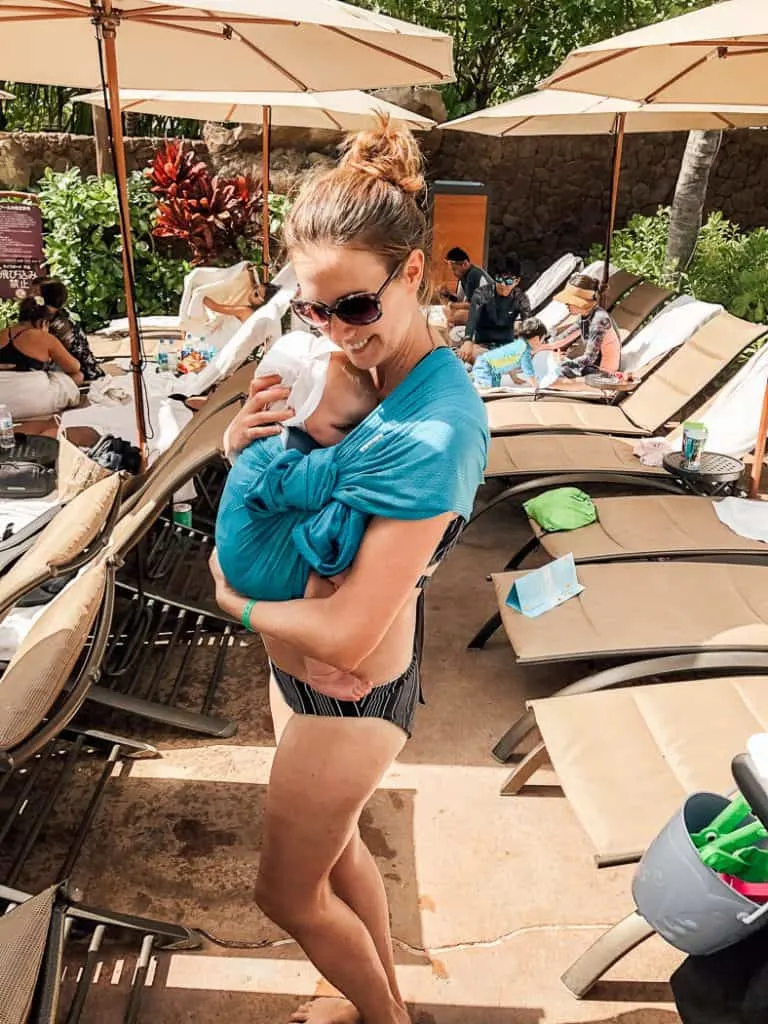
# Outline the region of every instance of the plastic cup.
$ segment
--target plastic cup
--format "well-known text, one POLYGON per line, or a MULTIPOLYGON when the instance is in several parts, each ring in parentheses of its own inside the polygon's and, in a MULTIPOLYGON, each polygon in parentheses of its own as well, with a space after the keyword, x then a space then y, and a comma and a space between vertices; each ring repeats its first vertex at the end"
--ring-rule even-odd
POLYGON ((682 452, 685 463, 685 468, 692 470, 700 469, 701 459, 708 435, 707 427, 702 423, 688 421, 683 424, 682 437, 682 452))

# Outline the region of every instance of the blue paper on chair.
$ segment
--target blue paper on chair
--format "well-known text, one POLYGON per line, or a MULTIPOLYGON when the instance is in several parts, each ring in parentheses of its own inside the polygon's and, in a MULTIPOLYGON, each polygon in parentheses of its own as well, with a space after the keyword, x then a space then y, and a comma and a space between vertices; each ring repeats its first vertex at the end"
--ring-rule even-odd
POLYGON ((513 585, 505 601, 508 606, 528 617, 536 617, 556 607, 582 592, 583 588, 578 579, 573 554, 569 553, 518 579, 513 585))

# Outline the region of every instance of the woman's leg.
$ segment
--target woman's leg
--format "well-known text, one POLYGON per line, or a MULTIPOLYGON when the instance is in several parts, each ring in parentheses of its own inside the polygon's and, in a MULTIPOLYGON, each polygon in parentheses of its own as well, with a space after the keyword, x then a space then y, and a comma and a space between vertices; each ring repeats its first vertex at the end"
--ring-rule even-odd
POLYGON ((333 891, 356 913, 369 931, 388 979, 391 990, 399 1002, 403 1002, 396 974, 391 932, 389 907, 383 880, 375 861, 357 829, 343 853, 332 869, 330 880, 333 891))
MULTIPOLYGON (((323 976, 350 1000, 366 1024, 406 1024, 408 1016, 398 992, 393 992, 374 940, 360 917, 333 890, 329 875, 354 836, 361 811, 406 740, 400 728, 378 719, 341 719, 294 715, 287 723, 273 763, 265 816, 265 839, 257 885, 257 901, 271 918, 293 935, 323 976)), ((341 1003, 337 1011, 331 1006, 311 1012, 302 1019, 343 1022, 356 1020, 349 1006, 341 1003)))
MULTIPOLYGON (((370 933, 389 981, 393 994, 402 1002, 396 974, 391 934, 389 909, 383 880, 373 857, 361 837, 360 830, 356 829, 343 853, 333 867, 330 876, 331 888, 360 918, 370 933)), ((270 704, 276 741, 278 743, 288 722, 294 714, 285 701, 272 673, 270 673, 270 704)))

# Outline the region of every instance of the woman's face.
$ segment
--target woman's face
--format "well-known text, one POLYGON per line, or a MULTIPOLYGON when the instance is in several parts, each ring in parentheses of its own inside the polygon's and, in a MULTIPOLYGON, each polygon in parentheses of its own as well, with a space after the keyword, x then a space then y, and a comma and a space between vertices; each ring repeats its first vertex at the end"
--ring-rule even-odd
MULTIPOLYGON (((408 257, 402 269, 380 295, 382 317, 369 326, 348 325, 334 315, 323 332, 342 349, 354 366, 369 370, 386 363, 400 352, 407 342, 414 316, 418 313, 418 292, 424 270, 424 254, 416 249, 408 257)), ((367 250, 341 246, 315 245, 292 252, 291 256, 302 298, 319 301, 331 306, 340 298, 351 293, 366 292, 376 293, 386 280, 390 269, 379 256, 367 250)))

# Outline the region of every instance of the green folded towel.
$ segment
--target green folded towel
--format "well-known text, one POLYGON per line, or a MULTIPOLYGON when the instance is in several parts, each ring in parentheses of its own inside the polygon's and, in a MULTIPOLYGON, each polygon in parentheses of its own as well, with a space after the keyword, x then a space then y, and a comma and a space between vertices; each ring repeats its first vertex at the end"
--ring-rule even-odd
POLYGON ((563 487, 547 491, 524 503, 524 509, 527 515, 547 532, 566 531, 577 529, 597 521, 597 512, 593 501, 586 493, 575 487, 563 487))

